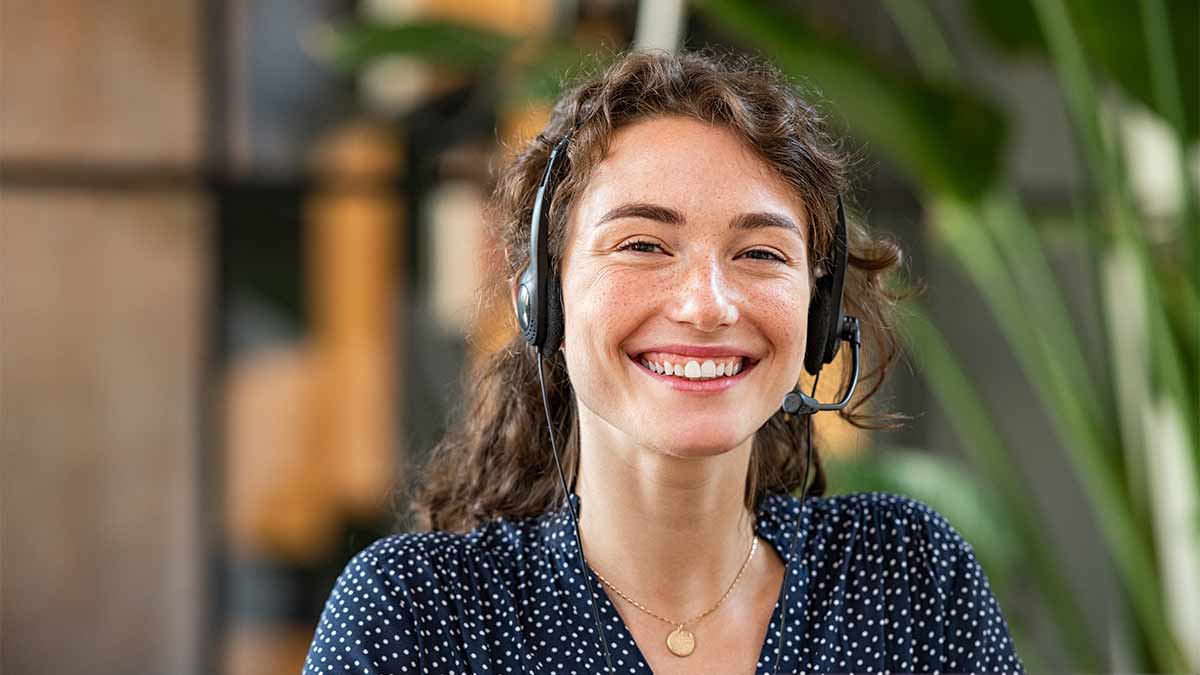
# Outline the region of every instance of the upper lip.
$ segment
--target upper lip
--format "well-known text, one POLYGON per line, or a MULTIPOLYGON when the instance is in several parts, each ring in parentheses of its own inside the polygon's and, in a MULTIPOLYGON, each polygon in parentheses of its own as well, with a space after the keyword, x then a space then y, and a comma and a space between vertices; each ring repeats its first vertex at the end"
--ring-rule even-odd
POLYGON ((644 347, 632 352, 631 355, 635 357, 648 352, 662 352, 680 355, 704 358, 738 356, 752 361, 758 359, 755 355, 743 348, 731 345, 709 345, 705 346, 676 344, 667 344, 644 347))

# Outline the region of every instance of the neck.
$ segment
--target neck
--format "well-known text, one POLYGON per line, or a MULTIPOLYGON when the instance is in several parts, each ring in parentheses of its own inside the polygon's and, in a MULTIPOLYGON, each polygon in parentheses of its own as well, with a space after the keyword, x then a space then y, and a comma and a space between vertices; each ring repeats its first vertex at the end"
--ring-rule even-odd
MULTIPOLYGON (((753 535, 753 516, 745 506, 744 495, 752 438, 725 452, 700 456, 680 456, 623 443, 619 433, 600 419, 583 412, 580 417, 580 465, 575 491, 581 499, 580 536, 588 564, 632 599, 670 620, 684 622, 711 608, 727 590, 749 555, 753 535)), ((741 587, 765 558, 761 541, 757 555, 739 583, 741 587)), ((733 602, 737 590, 725 602, 733 602)))

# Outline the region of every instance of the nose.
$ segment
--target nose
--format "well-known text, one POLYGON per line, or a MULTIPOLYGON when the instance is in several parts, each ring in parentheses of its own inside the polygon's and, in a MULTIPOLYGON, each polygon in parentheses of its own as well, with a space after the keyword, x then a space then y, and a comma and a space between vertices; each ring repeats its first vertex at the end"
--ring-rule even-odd
POLYGON ((738 319, 737 291, 729 283, 718 260, 707 259, 693 265, 678 278, 679 282, 669 315, 676 322, 690 324, 700 331, 711 332, 734 324, 738 319))

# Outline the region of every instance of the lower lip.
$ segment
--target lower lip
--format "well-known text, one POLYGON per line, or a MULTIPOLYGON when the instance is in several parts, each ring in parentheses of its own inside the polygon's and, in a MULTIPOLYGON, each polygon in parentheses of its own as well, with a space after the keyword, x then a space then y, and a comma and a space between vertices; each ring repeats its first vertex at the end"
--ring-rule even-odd
POLYGON ((694 393, 714 393, 724 391, 734 386, 739 382, 756 366, 757 362, 747 364, 735 375, 727 377, 723 376, 710 380, 690 380, 675 376, 670 376, 655 372, 630 356, 629 359, 637 368, 651 377, 670 386, 675 390, 694 393))

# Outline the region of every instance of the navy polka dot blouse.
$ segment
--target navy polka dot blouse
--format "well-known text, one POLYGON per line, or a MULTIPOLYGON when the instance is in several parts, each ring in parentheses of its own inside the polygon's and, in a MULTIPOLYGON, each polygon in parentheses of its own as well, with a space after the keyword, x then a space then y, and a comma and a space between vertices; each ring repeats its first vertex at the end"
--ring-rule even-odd
MULTIPOLYGON (((576 552, 571 518, 564 505, 537 518, 493 520, 465 534, 442 532, 403 533, 380 539, 355 556, 340 575, 323 610, 303 671, 305 675, 340 673, 371 675, 407 673, 543 673, 594 675, 607 669, 576 552)), ((785 581, 760 652, 756 675, 772 673, 778 649, 779 672, 1024 672, 995 598, 970 546, 941 515, 914 499, 882 493, 808 498, 800 515, 800 501, 791 495, 775 494, 761 498, 754 530, 788 563, 785 581), (802 520, 794 565, 788 558, 798 516, 802 520), (787 590, 787 614, 783 617, 782 590, 787 590), (778 633, 781 619, 785 626, 781 645, 778 633)), ((598 578, 589 570, 614 667, 622 674, 652 673, 598 578)), ((577 509, 581 508, 579 495, 570 495, 577 509)))

